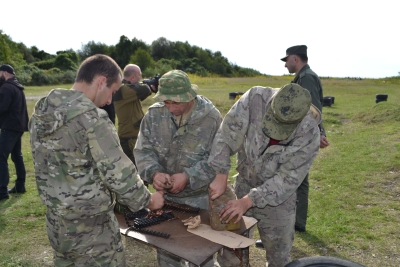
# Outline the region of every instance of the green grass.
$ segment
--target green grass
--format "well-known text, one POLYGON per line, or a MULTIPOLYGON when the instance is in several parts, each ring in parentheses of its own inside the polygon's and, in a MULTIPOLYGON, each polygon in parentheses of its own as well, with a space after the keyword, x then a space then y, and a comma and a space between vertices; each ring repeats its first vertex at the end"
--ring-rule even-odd
MULTIPOLYGON (((400 266, 400 131, 400 78, 354 80, 330 78, 322 80, 325 96, 335 96, 335 102, 332 106, 323 108, 324 123, 331 146, 321 150, 310 171, 310 195, 309 217, 306 233, 296 234, 292 255, 292 259, 318 255, 345 258, 371 267, 392 266, 400 266), (375 94, 389 94, 388 101, 375 104, 375 94)), ((52 266, 51 248, 47 239, 44 217, 45 209, 38 196, 33 171, 33 167, 29 142, 29 133, 25 133, 23 137, 24 157, 27 169, 27 193, 20 195, 11 195, 10 199, 0 202, 0 266, 52 266)), ((200 87, 199 93, 209 98, 225 116, 235 100, 229 100, 229 92, 243 92, 255 85, 278 87, 290 82, 293 76, 245 78, 203 78, 191 76, 191 80, 200 87)), ((154 266, 155 258, 154 249, 127 240, 128 257, 133 266, 154 266)), ((30 113, 38 96, 46 95, 49 90, 56 87, 70 88, 71 85, 41 87, 27 87, 28 108, 30 113)), ((264 266, 265 252, 252 246, 250 252, 252 266, 264 266)), ((11 187, 15 179, 15 171, 10 160, 11 187)), ((149 97, 143 103, 145 109, 155 101, 149 97)), ((231 175, 235 174, 233 161, 231 175)), ((254 238, 259 237, 256 230, 254 238)))

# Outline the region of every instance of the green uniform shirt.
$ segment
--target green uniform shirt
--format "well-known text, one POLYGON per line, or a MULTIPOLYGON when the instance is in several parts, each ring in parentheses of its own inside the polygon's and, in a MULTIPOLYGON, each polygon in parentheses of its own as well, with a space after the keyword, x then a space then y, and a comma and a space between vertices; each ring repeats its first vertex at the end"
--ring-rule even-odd
MULTIPOLYGON (((296 76, 292 82, 292 83, 296 83, 298 84, 309 91, 311 95, 312 99, 312 104, 318 108, 321 112, 322 113, 323 94, 323 90, 322 85, 320 79, 316 73, 310 69, 310 67, 307 63, 300 71, 296 76)), ((321 131, 322 135, 326 136, 326 135, 322 122, 319 126, 321 131)))
POLYGON ((116 113, 118 120, 118 136, 121 138, 137 138, 138 132, 139 134, 140 124, 144 114, 141 103, 146 98, 151 95, 151 91, 149 87, 145 84, 137 83, 131 84, 124 80, 124 83, 113 97, 114 105, 116 113))

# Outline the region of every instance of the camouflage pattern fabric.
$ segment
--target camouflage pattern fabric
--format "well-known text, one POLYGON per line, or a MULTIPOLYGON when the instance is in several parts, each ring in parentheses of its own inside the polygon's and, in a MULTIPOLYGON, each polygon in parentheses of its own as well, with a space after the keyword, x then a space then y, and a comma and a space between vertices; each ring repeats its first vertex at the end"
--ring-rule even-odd
POLYGON ((125 256, 117 219, 112 212, 102 214, 91 218, 71 220, 65 220, 48 210, 46 216, 46 227, 50 243, 54 250, 54 266, 61 266, 81 267, 92 266, 102 266, 106 267, 113 266, 125 267, 125 256))
POLYGON ((159 89, 157 93, 153 98, 158 101, 162 101, 169 100, 176 102, 188 102, 192 100, 196 97, 198 89, 197 85, 191 83, 189 78, 187 74, 180 70, 172 70, 163 75, 159 80, 159 89))
MULTIPOLYGON (((156 103, 149 108, 142 121, 139 136, 134 151, 137 166, 139 173, 143 180, 152 183, 152 177, 157 172, 167 173, 171 175, 178 173, 184 173, 188 179, 187 187, 178 194, 173 194, 167 193, 165 196, 180 204, 181 198, 204 196, 208 196, 208 186, 215 176, 214 170, 209 166, 207 162, 213 139, 222 119, 221 114, 208 99, 202 96, 197 96, 197 103, 187 123, 178 128, 175 122, 174 116, 167 108, 163 102, 156 103)), ((204 207, 208 207, 208 200, 204 207)))
MULTIPOLYGON (((150 199, 150 193, 144 185, 131 161, 122 151, 115 128, 104 110, 98 109, 88 97, 80 91, 61 89, 53 89, 48 96, 41 99, 36 103, 33 114, 29 122, 30 140, 34 162, 36 182, 41 200, 52 214, 68 221, 77 220, 93 219, 97 216, 102 216, 112 211, 116 200, 135 211, 148 206, 150 199)), ((90 246, 94 244, 87 244, 88 237, 82 236, 81 243, 90 246)), ((119 235, 118 229, 114 229, 115 234, 119 235)))
MULTIPOLYGON (((166 193, 164 196, 166 200, 170 200, 177 203, 184 204, 204 209, 208 209, 208 186, 215 177, 215 173, 211 167, 207 163, 213 139, 222 120, 221 114, 208 99, 202 96, 196 96, 196 103, 187 122, 178 129, 175 116, 170 112, 163 102, 156 103, 149 108, 142 121, 138 138, 134 151, 137 167, 142 179, 151 184, 153 175, 157 172, 167 173, 170 175, 177 173, 184 173, 189 180, 184 190, 177 194, 166 193)), ((179 266, 183 264, 181 260, 172 258, 169 254, 157 251, 159 266, 179 266)), ((212 260, 205 266, 212 266, 212 260)))
POLYGON ((310 109, 311 102, 311 98, 310 94, 307 90, 296 84, 288 84, 279 89, 273 98, 269 107, 265 113, 263 120, 263 126, 262 128, 264 133, 271 138, 278 140, 284 140, 291 134, 310 109))
MULTIPOLYGON (((209 160, 209 164, 218 173, 228 174, 230 169, 230 156, 237 153, 238 165, 237 169, 238 173, 234 187, 238 198, 248 195, 254 205, 247 213, 260 220, 258 226, 265 247, 269 248, 266 252, 269 266, 283 266, 289 260, 293 239, 296 190, 306 175, 319 149, 320 135, 318 125, 321 119, 320 112, 312 106, 307 114, 287 139, 281 141, 278 145, 268 146, 270 138, 263 133, 263 116, 270 105, 273 96, 278 89, 257 86, 250 89, 236 102, 225 117, 215 138, 209 160), (291 231, 282 230, 287 228, 291 231)), ((223 266, 229 266, 222 262, 218 262, 223 266)))

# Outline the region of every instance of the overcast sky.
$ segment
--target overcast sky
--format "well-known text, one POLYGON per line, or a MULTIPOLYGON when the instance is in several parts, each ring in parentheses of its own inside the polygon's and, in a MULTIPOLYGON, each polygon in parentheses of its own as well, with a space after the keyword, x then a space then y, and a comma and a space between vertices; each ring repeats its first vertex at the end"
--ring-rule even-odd
POLYGON ((288 74, 280 58, 284 56, 287 48, 294 45, 303 44, 308 46, 309 65, 319 76, 378 78, 397 76, 400 71, 399 2, 392 0, 369 1, 343 0, 330 1, 292 0, 281 1, 253 0, 240 1, 234 0, 204 0, 200 1, 180 0, 140 0, 99 1, 85 0, 54 1, 46 0, 14 0, 2 6, 0 29, 16 42, 22 42, 28 47, 35 46, 39 49, 52 54, 60 50, 78 50, 90 41, 114 45, 118 43, 120 36, 124 35, 130 39, 136 38, 150 44, 161 36, 171 41, 181 41, 213 51, 220 51, 230 62, 241 66, 255 69, 265 74, 276 75, 288 74))

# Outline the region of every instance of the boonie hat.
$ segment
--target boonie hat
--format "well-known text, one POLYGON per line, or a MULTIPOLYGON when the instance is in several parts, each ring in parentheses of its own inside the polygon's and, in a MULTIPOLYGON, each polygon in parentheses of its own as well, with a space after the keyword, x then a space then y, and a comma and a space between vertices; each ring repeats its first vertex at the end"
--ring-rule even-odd
POLYGON ((311 108, 314 117, 319 123, 321 119, 321 115, 318 109, 315 108, 311 103, 311 96, 308 90, 295 83, 291 83, 286 85, 279 89, 273 98, 264 116, 262 124, 262 129, 265 134, 271 138, 278 140, 284 140, 290 136, 311 108))
POLYGON ((283 61, 286 62, 288 56, 293 55, 297 55, 302 54, 307 55, 307 46, 305 45, 296 45, 298 46, 293 46, 288 48, 286 51, 286 56, 280 59, 283 61))
POLYGON ((176 102, 188 102, 194 99, 197 95, 198 88, 196 84, 191 84, 189 77, 186 73, 180 70, 173 70, 164 74, 159 80, 159 85, 157 94, 153 98, 158 101, 162 101, 169 100, 176 102))
POLYGON ((5 71, 11 74, 15 75, 15 73, 13 67, 7 64, 4 64, 0 66, 0 71, 5 71))

